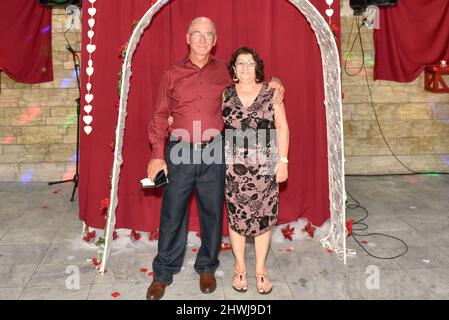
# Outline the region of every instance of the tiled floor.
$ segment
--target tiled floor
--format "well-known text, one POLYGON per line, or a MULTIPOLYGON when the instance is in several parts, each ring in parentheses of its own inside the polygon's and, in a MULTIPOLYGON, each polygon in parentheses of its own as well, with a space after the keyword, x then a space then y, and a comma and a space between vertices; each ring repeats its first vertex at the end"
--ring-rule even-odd
MULTIPOLYGON (((265 297, 255 291, 253 244, 248 244, 249 292, 241 294, 231 288, 233 261, 231 251, 221 252, 221 266, 217 272, 218 288, 212 295, 202 294, 198 287, 198 275, 192 270, 196 253, 188 249, 182 272, 176 275, 173 284, 167 288, 164 299, 414 299, 449 299, 449 176, 392 176, 387 177, 347 177, 347 190, 369 210, 370 216, 365 221, 369 226, 368 232, 384 233, 400 238, 408 244, 409 249, 406 255, 396 259, 375 259, 364 252, 351 237, 348 241, 349 247, 358 251, 354 257, 348 257, 347 266, 321 248, 318 240, 308 239, 285 243, 273 243, 268 258, 268 270, 274 285, 273 292, 265 297), (290 247, 294 247, 292 252, 286 251, 290 247)), ((0 183, 0 299, 144 299, 151 277, 139 270, 144 267, 151 270, 151 262, 156 252, 155 243, 135 248, 116 250, 112 255, 105 275, 98 275, 90 259, 96 255, 96 250, 79 239, 82 223, 78 220, 77 203, 69 200, 73 185, 69 184, 49 187, 46 183, 0 183), (74 279, 74 274, 79 274, 79 287, 74 279), (115 298, 110 295, 116 291, 121 295, 115 298)), ((369 240, 362 245, 376 256, 389 257, 399 254, 403 249, 402 244, 395 239, 378 236, 358 239, 369 240)), ((347 210, 348 219, 356 219, 363 216, 362 210, 347 210)))

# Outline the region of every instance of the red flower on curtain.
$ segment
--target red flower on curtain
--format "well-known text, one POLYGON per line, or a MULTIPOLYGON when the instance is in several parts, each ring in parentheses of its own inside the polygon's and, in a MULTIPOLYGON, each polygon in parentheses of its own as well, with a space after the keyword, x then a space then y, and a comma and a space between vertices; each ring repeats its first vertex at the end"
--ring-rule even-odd
POLYGON ((149 232, 149 234, 148 239, 151 240, 158 240, 159 236, 159 229, 156 229, 156 231, 149 232))
POLYGON ((130 237, 136 239, 134 240, 139 240, 141 237, 140 233, 139 233, 134 230, 132 230, 130 236, 130 237))
POLYGON ((118 56, 122 61, 124 58, 126 53, 127 45, 128 47, 128 42, 125 42, 118 50, 118 56))
POLYGON ((309 223, 303 228, 305 229, 301 230, 307 232, 310 236, 311 237, 313 238, 314 237, 314 233, 316 229, 316 227, 315 227, 309 223))
POLYGON ((281 231, 284 237, 285 238, 291 241, 292 241, 292 236, 294 233, 294 229, 296 228, 291 228, 289 223, 285 228, 281 229, 281 231))
POLYGON ((331 29, 333 33, 335 38, 337 39, 338 37, 338 33, 339 35, 340 30, 336 24, 335 23, 331 23, 330 26, 331 29))
POLYGON ((110 198, 108 197, 106 198, 105 198, 101 201, 101 205, 100 210, 102 211, 102 215, 106 215, 107 212, 110 204, 110 198))

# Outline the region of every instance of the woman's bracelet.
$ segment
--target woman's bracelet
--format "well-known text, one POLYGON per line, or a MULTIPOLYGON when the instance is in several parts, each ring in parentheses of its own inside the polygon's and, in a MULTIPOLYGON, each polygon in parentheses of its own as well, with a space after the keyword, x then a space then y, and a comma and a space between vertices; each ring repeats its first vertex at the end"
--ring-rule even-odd
POLYGON ((288 164, 288 158, 286 157, 279 157, 279 162, 286 164, 288 164))

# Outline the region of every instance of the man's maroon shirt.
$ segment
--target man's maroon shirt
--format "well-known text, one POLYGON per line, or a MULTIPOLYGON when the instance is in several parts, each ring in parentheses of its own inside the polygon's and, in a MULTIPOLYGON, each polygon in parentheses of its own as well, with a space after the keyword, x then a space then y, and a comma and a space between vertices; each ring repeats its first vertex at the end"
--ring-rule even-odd
POLYGON ((165 142, 169 134, 173 134, 182 140, 194 143, 210 140, 215 135, 210 130, 207 135, 212 136, 203 136, 204 132, 209 129, 214 129, 219 132, 223 130, 222 106, 222 93, 226 86, 231 83, 226 64, 212 56, 204 67, 200 68, 192 63, 188 56, 174 63, 165 71, 159 90, 153 118, 149 125, 148 134, 153 151, 152 159, 164 159, 165 142), (173 118, 173 124, 169 127, 168 120, 170 114, 173 118), (198 129, 194 136, 194 121, 198 129), (185 129, 185 135, 178 129, 185 129))

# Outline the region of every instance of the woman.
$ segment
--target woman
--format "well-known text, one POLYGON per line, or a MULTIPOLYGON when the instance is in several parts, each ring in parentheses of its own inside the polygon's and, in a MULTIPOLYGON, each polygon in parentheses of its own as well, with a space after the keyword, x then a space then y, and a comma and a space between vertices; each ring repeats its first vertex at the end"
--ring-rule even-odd
POLYGON ((266 90, 268 84, 264 81, 264 63, 253 49, 244 47, 236 50, 233 54, 228 68, 234 83, 225 89, 222 103, 223 115, 226 131, 225 153, 226 157, 226 199, 228 210, 230 240, 235 259, 234 275, 232 285, 234 289, 240 292, 246 292, 248 288, 247 271, 245 260, 245 247, 246 237, 253 237, 255 246, 255 270, 257 285, 257 289, 260 294, 269 294, 272 290, 272 284, 267 274, 266 263, 271 237, 271 230, 276 225, 278 216, 278 203, 279 193, 278 184, 285 181, 288 175, 287 158, 289 139, 289 131, 283 102, 274 106, 272 101, 273 91, 266 90), (246 136, 247 141, 243 144, 234 142, 234 138, 229 139, 230 130, 236 136, 246 136), (254 137, 249 131, 255 132, 256 140, 250 141, 254 137), (274 162, 267 159, 275 158, 274 162))

